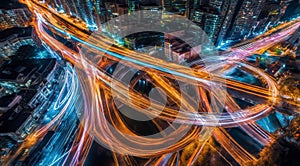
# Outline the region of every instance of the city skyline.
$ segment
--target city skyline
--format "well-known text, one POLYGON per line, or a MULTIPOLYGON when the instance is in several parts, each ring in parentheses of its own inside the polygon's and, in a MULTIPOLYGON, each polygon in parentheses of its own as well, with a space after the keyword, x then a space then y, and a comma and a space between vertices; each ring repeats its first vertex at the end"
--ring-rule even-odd
POLYGON ((297 165, 299 161, 297 155, 300 151, 300 74, 300 1, 296 0, 172 0, 39 0, 6 0, 7 4, 0 7, 0 131, 0 165, 204 165, 297 165))

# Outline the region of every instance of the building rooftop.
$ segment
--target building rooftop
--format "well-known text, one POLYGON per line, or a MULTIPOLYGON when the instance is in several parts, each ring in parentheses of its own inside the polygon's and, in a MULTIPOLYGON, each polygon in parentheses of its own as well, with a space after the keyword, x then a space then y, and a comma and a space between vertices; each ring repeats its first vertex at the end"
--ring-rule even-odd
POLYGON ((8 95, 1 97, 0 98, 0 112, 4 111, 2 109, 10 107, 11 103, 14 101, 17 96, 16 94, 11 94, 13 95, 8 95))
POLYGON ((10 39, 11 38, 15 37, 13 36, 20 37, 24 37, 31 36, 32 28, 32 27, 21 28, 15 27, 16 28, 11 28, 1 31, 0 32, 0 42, 3 42, 10 39))
POLYGON ((33 81, 38 81, 38 82, 42 81, 43 77, 46 77, 48 74, 53 68, 55 64, 56 60, 54 59, 26 59, 24 60, 18 60, 8 61, 0 67, 0 81, 7 81, 24 84, 30 79, 33 81), (41 80, 36 80, 39 79, 41 80))
POLYGON ((28 109, 29 108, 24 109, 18 108, 20 107, 14 107, 16 108, 12 109, 6 113, 1 116, 0 119, 0 133, 15 133, 23 124, 28 118, 31 114, 32 110, 28 109), (17 111, 21 111, 19 113, 15 112, 17 111))
POLYGON ((20 104, 15 105, 7 111, 3 113, 0 117, 0 135, 2 134, 9 133, 13 133, 17 131, 26 121, 32 113, 33 109, 27 106, 27 105, 32 99, 36 94, 38 92, 35 90, 22 90, 18 93, 13 95, 5 96, 5 98, 9 100, 3 102, 3 96, 0 100, 1 100, 1 105, 8 105, 10 100, 10 101, 14 99, 16 95, 21 96, 21 99, 20 104))

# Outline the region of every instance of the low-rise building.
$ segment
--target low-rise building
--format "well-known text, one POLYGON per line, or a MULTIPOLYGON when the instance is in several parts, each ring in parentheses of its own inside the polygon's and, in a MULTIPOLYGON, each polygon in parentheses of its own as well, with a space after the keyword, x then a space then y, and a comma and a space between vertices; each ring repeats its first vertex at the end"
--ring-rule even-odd
POLYGON ((23 61, 18 60, 6 61, 0 68, 0 85, 2 88, 2 95, 0 98, 0 138, 4 137, 8 137, 16 141, 22 141, 29 133, 33 131, 38 124, 39 120, 47 110, 47 109, 52 102, 51 98, 56 95, 56 91, 60 77, 63 72, 63 69, 56 59, 28 59, 23 61), (7 92, 11 92, 5 94, 7 88, 7 92), (15 90, 8 90, 13 89, 15 90))
MULTIPOLYGON (((180 63, 196 58, 201 52, 201 45, 194 46, 188 45, 190 44, 194 44, 194 42, 190 40, 188 41, 184 41, 176 37, 175 37, 171 34, 165 34, 164 45, 164 49, 165 55, 169 60, 174 62, 176 63, 180 63)), ((176 36, 182 36, 184 32, 178 32, 177 31, 176 36)))
POLYGON ((32 15, 28 8, 18 8, 20 9, 15 9, 7 10, 1 9, 0 12, 0 30, 2 30, 14 27, 26 27, 30 25, 32 20, 32 15))
POLYGON ((0 58, 2 58, 6 59, 11 56, 15 54, 18 49, 22 46, 24 46, 29 45, 34 46, 35 44, 31 36, 31 34, 32 28, 28 28, 30 27, 26 28, 14 28, 3 31, 1 33, 2 38, 0 40, 0 58))

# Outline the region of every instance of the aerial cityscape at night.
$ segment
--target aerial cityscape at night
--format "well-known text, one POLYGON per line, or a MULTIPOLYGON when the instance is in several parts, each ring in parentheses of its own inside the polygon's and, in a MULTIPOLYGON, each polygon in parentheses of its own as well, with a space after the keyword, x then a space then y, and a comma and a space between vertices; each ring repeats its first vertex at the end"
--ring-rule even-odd
POLYGON ((65 165, 156 166, 294 166, 300 166, 300 0, 1 0, 0 9, 0 166, 12 165, 55 166, 65 165))

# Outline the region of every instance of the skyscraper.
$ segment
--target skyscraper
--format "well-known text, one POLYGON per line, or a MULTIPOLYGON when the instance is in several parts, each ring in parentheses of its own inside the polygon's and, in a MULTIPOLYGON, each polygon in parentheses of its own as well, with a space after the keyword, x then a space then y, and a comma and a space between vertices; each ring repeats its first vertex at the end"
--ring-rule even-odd
POLYGON ((285 12, 288 4, 292 1, 290 0, 256 0, 258 1, 250 0, 230 0, 226 1, 218 0, 195 0, 189 2, 190 6, 190 12, 188 15, 190 20, 191 20, 203 29, 214 43, 219 46, 227 43, 236 42, 249 37, 255 33, 262 30, 258 25, 264 25, 264 28, 269 25, 265 22, 260 23, 261 19, 260 18, 262 14, 267 10, 267 17, 271 24, 278 22, 285 12), (270 3, 274 3, 278 6, 275 5, 276 11, 272 10, 272 6, 269 6, 270 3))
POLYGON ((224 3, 222 0, 213 0, 209 1, 201 0, 194 0, 196 1, 190 3, 191 7, 190 13, 188 14, 188 18, 204 30, 212 42, 216 43, 218 38, 218 36, 222 23, 225 14, 226 13, 222 12, 225 1, 224 3))
POLYGON ((233 18, 227 30, 225 38, 234 41, 242 39, 250 35, 253 30, 259 15, 263 7, 264 1, 266 0, 259 0, 255 1, 249 0, 239 0, 233 14, 233 18))
MULTIPOLYGON (((263 8, 263 7, 265 0, 256 0, 258 1, 250 0, 238 0, 234 1, 224 1, 220 10, 222 21, 219 31, 216 35, 216 40, 215 44, 218 46, 221 46, 227 43, 236 42, 250 36, 255 29, 257 25, 257 20, 263 8)), ((210 1, 212 5, 214 4, 218 4, 218 3, 211 1, 210 1)))
POLYGON ((280 23, 279 22, 285 14, 287 9, 288 4, 292 1, 290 0, 270 0, 266 0, 264 4, 264 6, 259 16, 257 25, 255 28, 255 32, 258 33, 262 33, 267 30, 268 26, 272 26, 278 23, 280 23))

